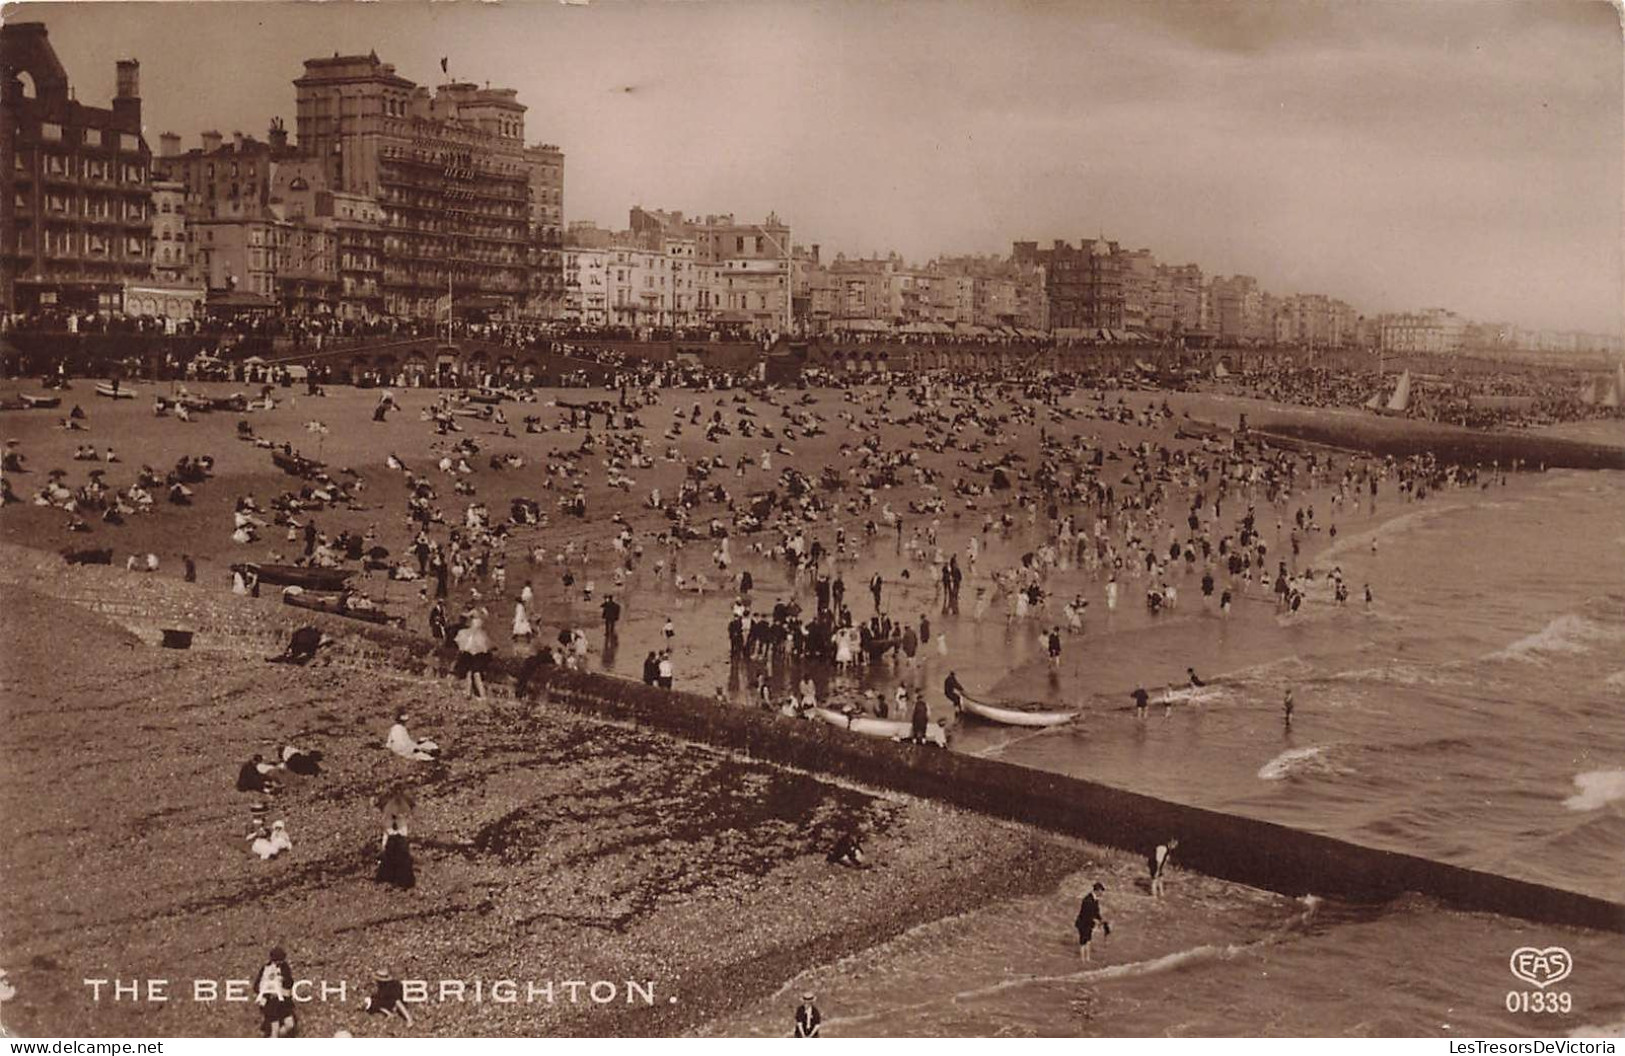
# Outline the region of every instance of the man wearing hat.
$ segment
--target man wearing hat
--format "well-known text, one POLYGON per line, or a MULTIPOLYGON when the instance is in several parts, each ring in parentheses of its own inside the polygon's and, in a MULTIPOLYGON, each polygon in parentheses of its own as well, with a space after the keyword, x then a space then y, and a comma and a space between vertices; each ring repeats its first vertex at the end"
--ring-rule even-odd
POLYGON ((820 1038, 821 1022, 821 1014, 814 1004, 814 993, 805 992, 802 1001, 796 1010, 793 1036, 797 1038, 820 1038))
POLYGON ((404 999, 404 988, 402 983, 392 977, 392 973, 386 969, 379 969, 374 972, 375 986, 374 994, 364 1003, 364 1011, 370 1014, 382 1014, 389 1017, 399 1016, 409 1029, 414 1023, 404 999))
POLYGON ((1097 881, 1083 899, 1075 923, 1079 941, 1080 959, 1086 963, 1092 961, 1090 946, 1096 924, 1100 926, 1105 935, 1110 936, 1111 927, 1102 914, 1101 898, 1105 891, 1104 885, 1097 881))

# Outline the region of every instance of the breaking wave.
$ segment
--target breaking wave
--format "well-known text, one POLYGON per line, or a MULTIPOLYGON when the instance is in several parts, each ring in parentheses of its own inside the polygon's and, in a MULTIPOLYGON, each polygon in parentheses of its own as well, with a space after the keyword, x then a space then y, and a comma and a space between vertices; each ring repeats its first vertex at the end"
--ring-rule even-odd
POLYGON ((1588 811, 1598 809, 1611 802, 1625 799, 1625 770, 1583 772, 1574 778, 1574 783, 1579 791, 1564 800, 1564 806, 1575 811, 1588 811))
POLYGON ((1330 763, 1326 757, 1323 745, 1286 750, 1263 765, 1257 772, 1258 780, 1277 781, 1296 773, 1342 773, 1346 772, 1330 763))
POLYGON ((1605 627, 1590 619, 1576 614, 1566 614, 1555 618, 1538 632, 1520 639, 1503 649, 1488 655, 1484 659, 1492 661, 1515 661, 1529 663, 1545 663, 1548 656, 1555 655, 1576 655, 1589 653, 1594 642, 1621 637, 1621 631, 1605 627))

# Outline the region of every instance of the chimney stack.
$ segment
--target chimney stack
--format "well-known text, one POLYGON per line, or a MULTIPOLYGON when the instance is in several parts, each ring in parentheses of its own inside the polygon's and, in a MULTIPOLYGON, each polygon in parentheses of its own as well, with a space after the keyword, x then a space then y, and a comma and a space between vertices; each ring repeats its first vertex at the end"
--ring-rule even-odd
POLYGON ((116 61, 116 93, 112 106, 114 116, 122 131, 141 134, 141 104, 139 84, 139 62, 133 59, 116 61))
POLYGON ((171 132, 165 132, 160 135, 160 157, 171 158, 181 156, 181 138, 178 134, 171 132))
POLYGON ((219 150, 222 145, 222 136, 220 132, 212 130, 203 132, 201 136, 202 147, 205 153, 213 153, 219 150))
POLYGON ((140 99, 139 80, 139 61, 132 59, 116 61, 116 98, 123 99, 140 99))
POLYGON ((275 153, 284 153, 287 148, 287 133, 284 122, 280 117, 273 119, 268 132, 269 145, 275 153))
POLYGON ((243 148, 243 134, 239 131, 234 131, 233 136, 233 142, 234 148, 237 152, 241 152, 243 148))

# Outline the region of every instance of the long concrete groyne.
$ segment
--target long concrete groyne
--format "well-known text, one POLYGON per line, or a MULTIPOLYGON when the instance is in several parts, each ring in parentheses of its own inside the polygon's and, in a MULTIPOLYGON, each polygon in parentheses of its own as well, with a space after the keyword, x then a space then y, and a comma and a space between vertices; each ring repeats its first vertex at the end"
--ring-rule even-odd
POLYGON ((1430 453, 1444 463, 1510 467, 1516 459, 1526 468, 1625 469, 1625 421, 1620 422, 1620 445, 1613 446, 1535 434, 1471 429, 1437 423, 1344 413, 1327 413, 1319 417, 1273 413, 1260 415, 1253 432, 1266 439, 1286 439, 1401 458, 1430 453))
POLYGON ((533 684, 556 703, 787 765, 913 795, 1071 835, 1096 844, 1146 854, 1169 837, 1178 837, 1180 865, 1205 874, 1294 897, 1312 895, 1364 902, 1385 901, 1410 892, 1432 897, 1460 909, 1495 913, 1543 923, 1625 932, 1625 905, 1590 896, 1318 835, 1263 821, 1167 802, 1076 778, 949 751, 870 738, 829 726, 593 674, 545 668, 533 684))

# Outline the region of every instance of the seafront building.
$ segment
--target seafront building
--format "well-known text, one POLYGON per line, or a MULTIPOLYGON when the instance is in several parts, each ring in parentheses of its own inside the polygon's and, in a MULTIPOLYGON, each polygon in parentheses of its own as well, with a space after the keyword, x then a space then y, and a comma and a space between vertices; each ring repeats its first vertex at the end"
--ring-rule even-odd
POLYGON ((630 211, 629 231, 638 238, 693 240, 694 279, 697 302, 694 310, 697 321, 748 326, 763 330, 787 330, 791 321, 795 251, 790 228, 773 213, 761 222, 740 221, 732 213, 688 217, 682 212, 636 207, 630 211))
POLYGON ((116 62, 116 94, 109 107, 89 106, 72 98, 69 81, 41 22, 18 22, 0 26, 1 106, 0 138, 0 224, 0 296, 8 307, 23 311, 46 307, 92 312, 122 310, 124 286, 152 280, 151 154, 143 134, 138 62, 132 59, 116 62))
POLYGON ((295 80, 298 149, 320 162, 328 190, 376 198, 380 205, 385 229, 382 284, 384 310, 392 315, 433 317, 448 296, 471 308, 509 317, 543 313, 563 296, 562 257, 557 235, 562 212, 563 155, 553 147, 525 147, 525 108, 514 90, 452 80, 431 91, 404 77, 373 53, 306 60, 304 75, 295 80))
POLYGON ((1422 353, 1619 354, 1619 336, 1473 323, 1443 308, 1366 317, 1330 293, 1273 294, 1248 275, 1208 276, 1198 264, 1160 264, 1150 248, 1130 250, 1107 238, 1014 242, 1008 257, 943 256, 917 266, 894 254, 826 259, 819 245, 795 245, 789 225, 773 213, 760 221, 634 207, 622 233, 564 221, 564 152, 549 143, 526 144, 528 110, 514 91, 449 78, 432 90, 401 75, 375 53, 308 59, 295 81, 296 139, 277 118, 263 138, 207 130, 190 150, 166 131, 154 156, 145 142, 137 60, 117 61, 115 96, 106 108, 77 102, 43 23, 0 26, 4 120, 0 125, 0 308, 26 312, 41 308, 155 317, 172 325, 205 312, 261 311, 359 320, 461 316, 497 320, 558 320, 632 328, 730 325, 760 331, 990 335, 1016 330, 1086 340, 1422 353))

